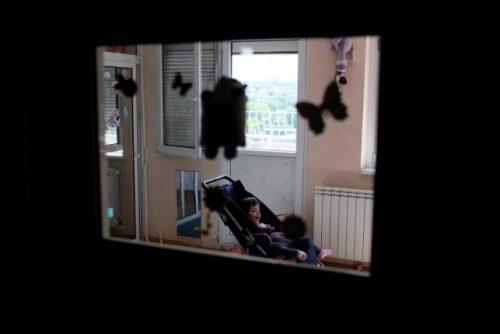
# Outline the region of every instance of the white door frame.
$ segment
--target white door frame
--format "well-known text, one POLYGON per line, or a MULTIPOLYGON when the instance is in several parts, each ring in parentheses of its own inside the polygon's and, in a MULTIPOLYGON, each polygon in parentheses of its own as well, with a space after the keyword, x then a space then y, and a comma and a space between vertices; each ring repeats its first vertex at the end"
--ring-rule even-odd
MULTIPOLYGON (((303 202, 306 149, 307 149, 306 138, 307 122, 301 117, 297 117, 297 131, 296 154, 290 153, 266 151, 259 151, 239 150, 238 154, 255 155, 260 155, 290 157, 295 157, 295 184, 294 213, 300 216, 304 211, 304 202, 303 202)), ((298 39, 298 101, 306 101, 308 96, 307 87, 307 39, 298 39)), ((225 41, 221 43, 222 57, 222 75, 231 77, 231 41, 225 41)), ((220 151, 219 156, 221 174, 230 175, 230 162, 223 157, 223 153, 220 151)))
MULTIPOLYGON (((143 148, 143 140, 140 140, 142 132, 142 127, 139 127, 139 122, 144 122, 143 117, 139 117, 140 112, 138 107, 137 94, 133 96, 133 109, 132 113, 133 125, 133 155, 134 177, 134 190, 135 236, 134 240, 140 240, 141 230, 141 202, 139 194, 140 190, 140 185, 144 185, 142 178, 141 160, 143 148)), ((132 77, 137 83, 137 66, 140 61, 138 55, 133 55, 116 53, 104 52, 103 55, 103 66, 108 66, 132 69, 132 77)), ((138 91, 140 86, 138 85, 138 91)))

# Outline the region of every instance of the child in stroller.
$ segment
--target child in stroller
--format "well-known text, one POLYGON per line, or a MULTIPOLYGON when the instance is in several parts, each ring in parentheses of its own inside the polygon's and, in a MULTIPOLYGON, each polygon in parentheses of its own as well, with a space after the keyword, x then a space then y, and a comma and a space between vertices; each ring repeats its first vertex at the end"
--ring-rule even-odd
POLYGON ((255 197, 247 197, 242 200, 241 206, 248 215, 251 221, 259 228, 270 236, 271 240, 270 248, 275 256, 283 256, 288 259, 295 259, 299 262, 311 263, 313 264, 317 263, 318 259, 322 259, 332 252, 329 250, 323 250, 312 243, 309 237, 305 236, 305 223, 300 217, 293 215, 286 218, 283 225, 283 232, 277 232, 271 225, 261 222, 260 203, 255 197))
MULTIPOLYGON (((302 238, 295 240, 288 239, 285 235, 282 221, 261 201, 244 187, 240 180, 236 181, 225 175, 221 175, 201 183, 205 193, 204 202, 208 209, 217 212, 223 222, 230 230, 242 248, 243 254, 272 258, 281 258, 285 260, 295 260, 299 262, 313 263, 319 266, 325 266, 319 261, 315 262, 315 258, 322 258, 328 254, 328 250, 322 251, 304 242, 295 243, 302 238), (230 183, 217 186, 208 186, 219 181, 225 181, 230 183), (243 200, 250 197, 258 201, 252 204, 252 200, 243 200), (253 220, 248 216, 252 207, 253 220), (294 248, 290 243, 294 243, 298 246, 294 248), (261 218, 265 223, 261 222, 261 218)), ((288 227, 297 226, 291 223, 288 227)), ((284 221, 290 221, 290 217, 284 221)), ((303 224, 302 219, 298 222, 303 224)), ((295 237, 292 232, 290 236, 295 237)))
POLYGON ((251 221, 265 233, 269 235, 271 239, 270 247, 274 256, 282 256, 286 258, 295 258, 301 261, 306 261, 307 255, 304 251, 294 248, 288 247, 290 242, 286 238, 282 232, 276 232, 273 226, 261 222, 260 203, 255 197, 247 197, 242 200, 241 205, 243 209, 248 215, 251 221))

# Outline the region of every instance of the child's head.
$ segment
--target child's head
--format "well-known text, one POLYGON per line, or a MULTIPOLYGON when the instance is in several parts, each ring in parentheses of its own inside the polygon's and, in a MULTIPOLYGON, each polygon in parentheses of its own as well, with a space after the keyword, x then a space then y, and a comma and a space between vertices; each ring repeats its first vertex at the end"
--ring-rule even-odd
POLYGON ((284 219, 283 224, 283 231, 286 237, 292 240, 296 240, 301 238, 304 237, 306 231, 306 227, 305 223, 303 219, 295 215, 289 215, 284 219))
POLYGON ((247 197, 242 200, 242 205, 243 209, 249 217, 253 223, 259 223, 261 218, 260 207, 260 202, 254 197, 247 197))

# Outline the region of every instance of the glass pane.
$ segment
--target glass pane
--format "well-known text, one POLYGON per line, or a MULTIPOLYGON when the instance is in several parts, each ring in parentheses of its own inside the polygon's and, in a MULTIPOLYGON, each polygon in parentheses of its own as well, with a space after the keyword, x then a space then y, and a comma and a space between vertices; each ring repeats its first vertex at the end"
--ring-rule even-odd
POLYGON ((173 89, 172 84, 177 73, 181 74, 183 82, 194 82, 194 44, 186 45, 181 44, 173 45, 163 45, 163 75, 164 131, 163 145, 192 148, 195 148, 195 125, 194 127, 195 114, 194 89, 190 89, 185 96, 181 96, 178 89, 173 89))
POLYGON ((201 81, 202 79, 201 87, 201 91, 206 90, 213 90, 215 85, 216 75, 216 53, 217 51, 215 42, 206 42, 202 44, 201 61, 201 81))
POLYGON ((118 104, 117 95, 114 86, 116 82, 116 67, 104 67, 104 83, 105 111, 104 109, 105 124, 106 126, 104 134, 104 141, 105 145, 114 145, 119 144, 119 138, 118 131, 120 124, 118 104))
POLYGON ((265 53, 253 54, 232 54, 232 76, 247 85, 246 93, 248 97, 246 117, 246 131, 247 149, 290 151, 296 152, 297 121, 296 110, 298 83, 298 53, 265 53))
POLYGON ((178 217, 177 220, 177 235, 179 236, 193 238, 201 238, 201 223, 200 206, 199 201, 196 200, 196 194, 200 195, 200 188, 195 182, 200 179, 200 173, 193 171, 178 171, 176 173, 177 206, 178 217), (182 210, 184 210, 183 214, 181 215, 182 210), (196 205, 198 201, 198 206, 196 205))
MULTIPOLYGON (((350 271, 365 276, 369 275, 372 247, 372 217, 374 201, 374 177, 366 174, 359 183, 360 166, 375 167, 376 126, 378 71, 378 45, 368 37, 356 37, 342 45, 354 45, 350 56, 346 54, 348 86, 338 85, 350 117, 350 122, 338 122, 329 115, 323 115, 340 131, 325 130, 321 136, 313 136, 306 119, 302 119, 295 109, 295 105, 307 83, 298 81, 303 68, 315 68, 308 77, 310 96, 322 97, 337 77, 336 50, 331 50, 340 42, 338 38, 308 38, 307 51, 315 56, 302 58, 302 41, 296 39, 244 40, 201 43, 200 64, 194 64, 195 40, 179 44, 145 45, 144 62, 151 65, 160 60, 166 67, 158 73, 155 66, 140 68, 137 97, 144 97, 146 106, 154 105, 160 99, 160 111, 153 108, 139 110, 144 117, 133 118, 135 101, 117 94, 113 88, 117 73, 125 68, 107 67, 103 74, 104 64, 98 69, 99 109, 100 179, 104 238, 140 238, 139 243, 192 251, 203 252, 208 248, 211 255, 237 253, 244 259, 277 260, 286 264, 309 263, 311 269, 350 271), (213 90, 217 78, 215 74, 234 77, 247 85, 246 92, 249 98, 246 119, 247 147, 241 149, 257 150, 262 153, 242 152, 228 162, 220 148, 217 159, 206 159, 206 155, 185 157, 180 155, 190 150, 156 150, 156 144, 195 146, 193 132, 201 123, 192 123, 203 113, 199 100, 202 90, 213 90), (241 228, 252 231, 260 227, 249 217, 247 208, 238 199, 212 211, 204 203, 207 194, 201 184, 211 179, 210 186, 231 190, 227 180, 213 181, 224 174, 238 181, 260 201, 260 222, 271 225, 279 232, 285 232, 294 220, 282 221, 296 210, 296 198, 300 199, 303 222, 294 221, 307 229, 303 235, 280 241, 307 254, 306 260, 272 251, 265 236, 248 240, 241 228), (194 82, 194 69, 200 65, 200 87, 181 97, 179 89, 171 89, 176 72, 182 73, 183 82, 194 82), (158 111, 164 116, 165 123, 148 122, 155 119, 158 111), (160 82, 163 91, 149 90, 143 93, 142 88, 155 87, 160 82), (164 133, 157 144, 155 134, 159 125, 164 133), (299 185, 302 178, 318 180, 313 184, 299 185), (304 132, 296 139, 298 124, 304 124, 304 132), (295 153, 305 159, 295 159, 294 154, 273 154, 278 151, 295 153), (228 58, 217 51, 230 46, 228 58), (308 194, 299 191, 304 187, 311 189, 308 194), (111 116, 115 110, 120 124, 111 116), (106 111, 104 100, 104 86, 106 86, 106 111), (359 101, 363 101, 363 108, 357 108, 359 101), (346 142, 355 143, 346 149, 346 142), (299 140, 306 145, 295 145, 299 140), (368 131, 350 131, 354 128, 368 131), (313 251, 317 247, 325 252, 313 251), (189 114, 196 108, 196 114, 189 114)), ((112 62, 119 58, 133 58, 103 52, 106 48, 98 48, 106 66, 125 66, 126 62, 112 62)), ((234 192, 230 194, 241 198, 247 194, 234 192)), ((268 227, 264 233, 276 236, 268 227)), ((322 101, 303 100, 317 105, 322 101)), ((363 173, 376 173, 374 168, 363 173)), ((102 64, 100 54, 96 64, 102 64)))
POLYGON ((196 209, 195 185, 195 172, 186 172, 186 170, 183 174, 183 181, 182 179, 184 190, 184 217, 189 216, 195 214, 197 210, 196 209))

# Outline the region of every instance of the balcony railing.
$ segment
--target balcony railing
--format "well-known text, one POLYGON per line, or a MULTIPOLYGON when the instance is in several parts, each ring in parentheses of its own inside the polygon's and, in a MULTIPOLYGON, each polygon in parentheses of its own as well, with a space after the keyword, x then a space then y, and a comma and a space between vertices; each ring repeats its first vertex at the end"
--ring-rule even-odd
POLYGON ((267 149, 274 150, 295 151, 296 147, 297 125, 297 111, 263 111, 247 110, 247 126, 246 130, 247 148, 254 149, 267 149))

